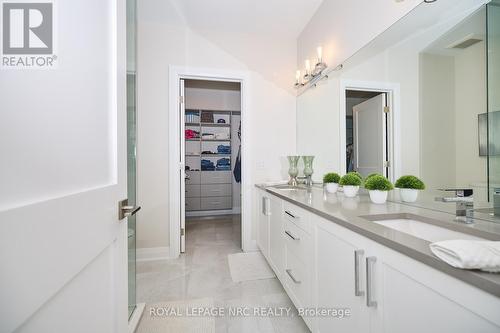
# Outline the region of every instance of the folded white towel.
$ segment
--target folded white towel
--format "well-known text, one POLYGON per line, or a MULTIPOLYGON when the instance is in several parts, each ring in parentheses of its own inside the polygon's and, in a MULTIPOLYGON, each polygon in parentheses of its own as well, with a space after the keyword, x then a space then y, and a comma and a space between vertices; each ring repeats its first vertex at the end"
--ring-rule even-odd
POLYGON ((485 241, 463 240, 447 240, 430 244, 430 249, 437 257, 454 267, 465 269, 478 269, 490 272, 500 272, 500 241, 485 241))

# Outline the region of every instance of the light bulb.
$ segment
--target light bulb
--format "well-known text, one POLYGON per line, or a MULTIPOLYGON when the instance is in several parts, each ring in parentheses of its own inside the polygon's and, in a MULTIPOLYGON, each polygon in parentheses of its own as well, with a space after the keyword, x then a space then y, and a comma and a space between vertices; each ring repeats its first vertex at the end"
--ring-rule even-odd
POLYGON ((301 74, 300 70, 297 70, 296 73, 296 82, 299 83, 300 78, 301 74))
POLYGON ((318 63, 321 63, 322 61, 322 47, 320 46, 318 47, 317 48, 317 53, 318 59, 318 63))
POLYGON ((305 60, 306 75, 307 74, 309 74, 310 70, 311 66, 310 68, 310 62, 308 58, 307 60, 305 60))

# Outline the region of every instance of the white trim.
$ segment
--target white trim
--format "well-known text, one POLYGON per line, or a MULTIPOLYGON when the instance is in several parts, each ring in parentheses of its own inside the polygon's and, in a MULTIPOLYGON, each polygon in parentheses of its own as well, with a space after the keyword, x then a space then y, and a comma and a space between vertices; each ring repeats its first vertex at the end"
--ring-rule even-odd
POLYGON ((219 69, 213 69, 178 66, 170 66, 169 67, 169 108, 168 112, 169 130, 169 193, 170 197, 169 202, 170 258, 177 258, 180 254, 180 229, 178 223, 171 223, 174 221, 180 221, 180 198, 178 194, 180 186, 180 180, 178 176, 178 170, 180 151, 180 144, 181 136, 179 132, 180 122, 178 108, 179 79, 188 79, 239 82, 241 86, 241 112, 242 134, 241 140, 242 172, 241 192, 242 198, 241 210, 242 212, 242 226, 241 230, 242 234, 242 248, 245 252, 254 249, 251 238, 251 226, 252 220, 251 211, 252 183, 251 178, 249 153, 251 150, 249 138, 250 132, 250 121, 248 111, 250 109, 248 96, 250 95, 249 74, 245 71, 231 71, 219 69))
POLYGON ((152 248, 137 248, 136 251, 136 261, 139 262, 158 260, 166 260, 171 258, 170 255, 170 248, 168 247, 154 247, 152 248))
POLYGON ((340 101, 339 118, 340 128, 339 132, 340 152, 339 160, 342 173, 345 173, 346 167, 346 90, 353 90, 374 91, 383 92, 388 94, 388 106, 390 107, 389 118, 389 122, 387 132, 389 136, 389 161, 391 161, 391 165, 389 169, 389 179, 394 182, 400 175, 401 169, 401 146, 400 109, 400 85, 396 83, 368 81, 344 80, 340 80, 340 101))
POLYGON ((145 308, 145 303, 138 303, 135 308, 130 319, 129 318, 128 329, 128 333, 134 333, 136 330, 145 308))

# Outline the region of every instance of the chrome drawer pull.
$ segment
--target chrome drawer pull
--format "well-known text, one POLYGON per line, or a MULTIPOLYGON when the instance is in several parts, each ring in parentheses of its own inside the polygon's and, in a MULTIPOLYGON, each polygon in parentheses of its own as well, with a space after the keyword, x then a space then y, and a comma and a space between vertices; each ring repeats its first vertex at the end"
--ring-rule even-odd
POLYGON ((285 229, 285 234, 287 234, 291 239, 296 240, 300 240, 300 238, 298 237, 296 237, 290 232, 286 230, 285 229))
POLYGON ((286 271, 286 272, 294 283, 299 284, 301 283, 301 281, 296 279, 291 272, 293 270, 289 269, 284 270, 286 271))
POLYGON ((367 257, 366 260, 366 303, 367 307, 377 307, 377 302, 374 300, 372 300, 372 295, 373 293, 372 288, 373 270, 372 272, 373 266, 373 265, 376 261, 376 257, 367 257))
POLYGON ((361 291, 360 288, 359 283, 360 285, 359 276, 359 265, 360 257, 364 255, 364 250, 355 250, 354 253, 354 282, 355 296, 364 296, 364 291, 361 291))

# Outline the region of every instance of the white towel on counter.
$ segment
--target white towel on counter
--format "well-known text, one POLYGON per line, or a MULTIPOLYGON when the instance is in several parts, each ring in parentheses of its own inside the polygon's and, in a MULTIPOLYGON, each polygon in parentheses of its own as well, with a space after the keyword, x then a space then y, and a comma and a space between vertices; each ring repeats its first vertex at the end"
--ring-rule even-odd
POLYGON ((430 244, 431 251, 439 258, 453 267, 464 269, 477 269, 489 272, 500 272, 500 241, 486 241, 464 240, 447 240, 430 244))

